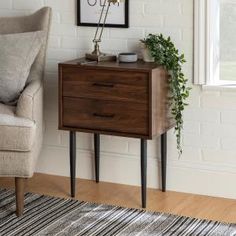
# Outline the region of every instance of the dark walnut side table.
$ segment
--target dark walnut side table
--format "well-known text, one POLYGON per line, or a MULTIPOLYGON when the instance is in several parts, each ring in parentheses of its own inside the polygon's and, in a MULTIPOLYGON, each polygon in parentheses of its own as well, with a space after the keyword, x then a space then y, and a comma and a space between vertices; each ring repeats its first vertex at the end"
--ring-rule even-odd
POLYGON ((76 131, 94 133, 95 165, 95 170, 96 182, 99 182, 100 137, 100 134, 114 135, 141 139, 141 170, 142 208, 146 207, 147 158, 147 140, 152 139, 157 136, 161 136, 161 163, 162 191, 166 191, 166 169, 167 147, 167 137, 166 132, 175 125, 173 121, 169 116, 168 100, 168 79, 166 71, 153 63, 145 63, 141 61, 134 63, 102 62, 89 64, 85 64, 83 58, 62 63, 59 64, 59 130, 70 130, 70 163, 71 185, 71 196, 75 197, 76 165, 76 131))

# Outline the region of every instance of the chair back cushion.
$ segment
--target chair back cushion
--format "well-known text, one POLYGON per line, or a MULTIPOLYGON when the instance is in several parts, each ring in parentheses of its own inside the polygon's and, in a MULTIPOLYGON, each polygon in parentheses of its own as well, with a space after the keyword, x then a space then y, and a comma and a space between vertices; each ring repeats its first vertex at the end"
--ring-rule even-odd
MULTIPOLYGON (((45 7, 32 14, 32 15, 16 17, 0 17, 0 34, 7 34, 20 33, 38 31, 44 31, 46 34, 46 39, 49 39, 48 38, 52 12, 51 8, 47 7, 45 7)), ((31 82, 33 80, 42 79, 44 70, 46 50, 47 44, 47 40, 45 40, 43 43, 41 48, 31 68, 30 74, 27 81, 27 84, 31 82)))
POLYGON ((45 32, 41 31, 34 32, 22 33, 0 35, 0 102, 8 104, 17 100, 25 86, 28 77, 30 72, 31 67, 35 59, 38 54, 43 42, 45 41, 45 32))

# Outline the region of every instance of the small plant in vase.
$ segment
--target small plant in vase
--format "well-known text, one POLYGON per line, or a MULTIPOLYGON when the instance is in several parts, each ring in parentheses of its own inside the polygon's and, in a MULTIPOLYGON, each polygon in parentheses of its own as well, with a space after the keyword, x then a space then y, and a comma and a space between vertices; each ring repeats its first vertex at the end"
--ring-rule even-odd
POLYGON ((186 100, 189 96, 189 92, 191 88, 187 86, 187 78, 186 80, 184 74, 182 71, 182 65, 186 62, 183 54, 179 54, 179 52, 176 48, 174 44, 171 40, 170 37, 166 38, 161 34, 156 35, 154 34, 149 34, 146 39, 141 40, 142 45, 144 45, 149 52, 147 53, 152 57, 153 61, 159 65, 164 67, 168 71, 169 75, 170 100, 171 112, 176 122, 175 130, 177 142, 177 148, 180 154, 182 154, 181 137, 183 126, 183 111, 187 105, 186 100))

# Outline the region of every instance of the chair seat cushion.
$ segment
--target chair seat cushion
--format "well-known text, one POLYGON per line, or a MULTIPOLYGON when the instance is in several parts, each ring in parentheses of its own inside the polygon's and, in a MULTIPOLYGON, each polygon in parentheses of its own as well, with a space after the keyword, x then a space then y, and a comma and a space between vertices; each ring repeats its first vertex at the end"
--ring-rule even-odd
MULTIPOLYGON (((0 112, 0 151, 12 151, 27 152, 31 150, 32 148, 36 130, 36 126, 34 122, 28 119, 17 117, 13 115, 15 114, 1 114, 0 112)), ((7 105, 5 108, 5 112, 9 109, 10 109, 7 105)), ((2 109, 0 105, 0 111, 2 110, 3 106, 2 105, 2 109)))
POLYGON ((14 115, 16 108, 15 106, 10 106, 0 103, 0 114, 5 114, 14 116, 14 115))

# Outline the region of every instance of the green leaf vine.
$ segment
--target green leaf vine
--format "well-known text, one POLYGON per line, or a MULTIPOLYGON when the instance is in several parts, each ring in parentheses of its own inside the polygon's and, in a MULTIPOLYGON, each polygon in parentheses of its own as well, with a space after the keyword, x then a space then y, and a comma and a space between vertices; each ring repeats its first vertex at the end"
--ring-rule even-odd
POLYGON ((183 126, 183 111, 187 105, 186 100, 189 96, 189 92, 191 88, 187 86, 187 80, 182 70, 182 65, 186 62, 184 54, 179 54, 179 52, 176 48, 170 37, 166 38, 161 34, 156 35, 154 34, 150 34, 143 40, 140 41, 146 45, 146 46, 150 51, 151 55, 154 59, 157 64, 164 67, 168 71, 169 75, 170 100, 171 112, 176 122, 175 128, 175 132, 177 141, 177 149, 180 155, 182 154, 181 138, 183 126))

